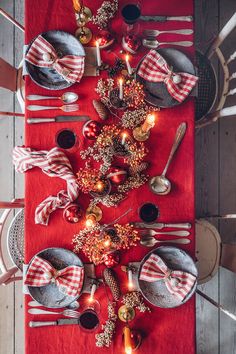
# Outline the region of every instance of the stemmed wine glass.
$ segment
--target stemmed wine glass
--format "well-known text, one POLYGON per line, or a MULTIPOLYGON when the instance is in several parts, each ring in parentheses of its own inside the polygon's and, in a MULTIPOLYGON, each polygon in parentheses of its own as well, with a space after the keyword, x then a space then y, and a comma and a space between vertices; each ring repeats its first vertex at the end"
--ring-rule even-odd
POLYGON ((136 54, 137 51, 141 43, 139 38, 137 36, 139 32, 140 28, 138 21, 140 17, 141 13, 141 8, 139 2, 133 2, 132 0, 122 7, 121 14, 124 22, 123 25, 123 34, 122 43, 123 49, 124 49, 132 54, 136 54))
POLYGON ((138 33, 139 29, 139 25, 137 22, 140 17, 141 13, 140 3, 139 2, 135 2, 129 1, 130 2, 125 5, 124 5, 121 11, 121 14, 123 18, 125 26, 124 25, 125 30, 125 34, 130 34, 135 35, 138 33))

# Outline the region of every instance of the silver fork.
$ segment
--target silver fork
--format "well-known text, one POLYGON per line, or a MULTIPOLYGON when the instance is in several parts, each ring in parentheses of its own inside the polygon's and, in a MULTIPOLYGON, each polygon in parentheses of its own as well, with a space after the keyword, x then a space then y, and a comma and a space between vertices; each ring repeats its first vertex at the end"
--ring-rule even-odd
POLYGON ((48 106, 34 105, 30 105, 26 108, 31 111, 49 110, 56 109, 54 110, 59 109, 65 112, 70 112, 79 110, 79 105, 77 104, 68 104, 70 105, 54 106, 48 106))
POLYGON ((187 29, 171 30, 160 31, 158 30, 148 30, 148 29, 143 31, 144 36, 151 37, 156 37, 160 35, 160 34, 167 33, 180 34, 185 35, 189 35, 193 33, 193 30, 191 29, 187 29))
POLYGON ((78 318, 80 317, 80 313, 78 311, 67 309, 59 312, 49 311, 46 310, 33 308, 28 310, 28 313, 36 315, 45 314, 59 314, 67 317, 78 318))

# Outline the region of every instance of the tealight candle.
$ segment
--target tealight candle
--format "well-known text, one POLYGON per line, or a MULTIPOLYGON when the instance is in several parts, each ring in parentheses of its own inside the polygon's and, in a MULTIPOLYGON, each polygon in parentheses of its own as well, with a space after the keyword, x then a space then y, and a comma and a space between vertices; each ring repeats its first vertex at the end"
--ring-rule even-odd
POLYGON ((86 218, 86 227, 92 227, 96 222, 96 216, 93 214, 88 214, 86 218))
POLYGON ((141 127, 143 133, 148 133, 150 129, 154 127, 155 123, 155 115, 153 114, 148 114, 146 118, 146 119, 141 127))
POLYGON ((123 100, 123 80, 121 77, 119 80, 119 99, 122 100, 123 100))
POLYGON ((122 135, 122 139, 121 144, 124 145, 127 137, 127 133, 124 132, 122 135))
POLYGON ((129 76, 130 75, 132 75, 132 69, 129 62, 129 55, 127 54, 125 58, 126 62, 126 64, 129 76))
POLYGON ((94 282, 91 288, 91 291, 89 300, 91 303, 94 299, 94 295, 97 287, 95 283, 94 282))
POLYGON ((131 337, 131 333, 130 328, 126 326, 124 329, 124 339, 125 353, 128 354, 132 354, 132 350, 131 337))
POLYGON ((97 66, 100 67, 101 65, 101 55, 100 51, 99 40, 97 40, 96 43, 96 50, 97 62, 97 66))

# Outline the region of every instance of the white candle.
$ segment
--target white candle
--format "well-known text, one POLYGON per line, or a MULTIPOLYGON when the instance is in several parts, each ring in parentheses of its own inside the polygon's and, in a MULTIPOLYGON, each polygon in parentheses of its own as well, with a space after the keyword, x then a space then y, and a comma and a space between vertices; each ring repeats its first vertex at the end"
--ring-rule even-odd
POLYGON ((97 63, 98 67, 102 66, 101 65, 101 56, 99 44, 99 42, 97 39, 96 44, 96 49, 97 63))
POLYGON ((119 79, 119 96, 120 100, 123 100, 123 79, 121 79, 123 78, 119 79))
POLYGON ((122 135, 122 139, 121 144, 124 145, 125 143, 125 142, 127 135, 128 134, 124 133, 122 135))
POLYGON ((128 269, 128 286, 130 290, 133 288, 132 274, 132 270, 130 269, 128 269))
POLYGON ((126 62, 126 64, 129 76, 130 75, 132 75, 132 69, 129 62, 129 55, 127 54, 125 58, 126 62))
POLYGON ((97 287, 95 283, 94 283, 91 288, 90 299, 90 301, 93 301, 95 292, 97 287))

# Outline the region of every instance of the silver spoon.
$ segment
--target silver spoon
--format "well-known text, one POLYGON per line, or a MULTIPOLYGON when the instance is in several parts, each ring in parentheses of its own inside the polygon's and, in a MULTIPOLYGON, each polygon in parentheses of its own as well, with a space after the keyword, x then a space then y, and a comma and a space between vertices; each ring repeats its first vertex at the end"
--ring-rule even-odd
POLYGON ((152 247, 156 244, 161 243, 167 243, 184 244, 189 244, 191 241, 188 239, 166 240, 157 240, 153 237, 150 237, 142 239, 141 238, 140 243, 141 245, 147 247, 152 247))
POLYGON ((151 230, 146 231, 148 230, 141 231, 141 236, 142 234, 144 238, 146 236, 148 237, 158 235, 171 235, 181 237, 186 237, 190 235, 190 232, 186 230, 182 230, 170 231, 162 232, 156 231, 151 229, 151 230))
POLYGON ((167 172, 169 166, 177 149, 179 146, 185 134, 187 126, 185 122, 184 122, 179 125, 179 126, 176 132, 176 133, 173 145, 168 159, 165 167, 161 175, 159 176, 152 177, 149 182, 150 187, 153 193, 160 195, 165 195, 169 193, 171 189, 171 183, 165 176, 167 172))
POLYGON ((152 39, 147 38, 149 39, 143 39, 142 42, 143 46, 149 48, 155 49, 162 45, 180 46, 185 47, 191 47, 193 44, 193 42, 189 41, 185 41, 167 42, 160 42, 155 39, 151 38, 152 39))
POLYGON ((57 97, 53 96, 35 95, 29 95, 26 97, 28 100, 32 100, 32 101, 36 100, 53 99, 61 99, 62 102, 66 104, 73 103, 77 101, 78 99, 78 95, 76 93, 72 92, 66 92, 62 94, 62 96, 57 97))

